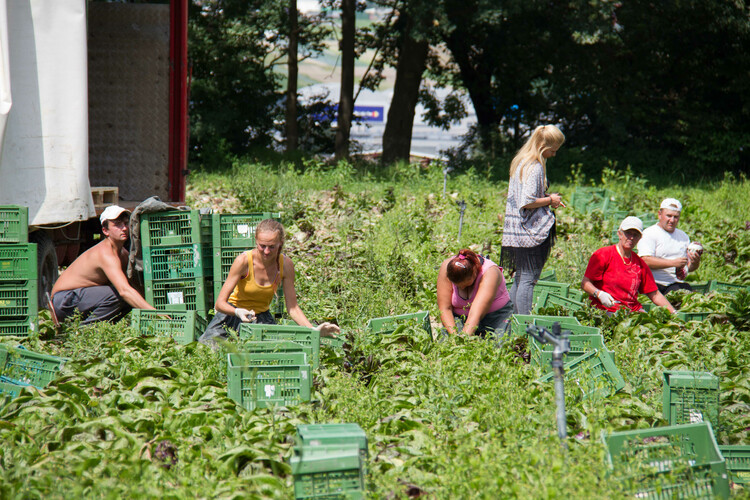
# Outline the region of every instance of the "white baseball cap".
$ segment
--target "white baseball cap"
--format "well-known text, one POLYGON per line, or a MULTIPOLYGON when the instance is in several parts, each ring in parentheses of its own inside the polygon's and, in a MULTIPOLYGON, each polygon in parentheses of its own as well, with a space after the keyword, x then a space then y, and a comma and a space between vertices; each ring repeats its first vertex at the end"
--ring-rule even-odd
POLYGON ((680 212, 682 208, 681 203, 677 199, 671 198, 666 198, 661 202, 660 209, 665 209, 674 210, 680 212))
POLYGON ((105 208, 100 217, 100 221, 102 224, 107 220, 114 220, 118 218, 122 213, 126 212, 130 215, 130 211, 122 207, 116 205, 112 205, 105 208))
POLYGON ((619 229, 625 231, 632 229, 636 230, 642 234, 643 230, 643 225, 642 221, 638 217, 632 216, 627 216, 621 223, 619 229))

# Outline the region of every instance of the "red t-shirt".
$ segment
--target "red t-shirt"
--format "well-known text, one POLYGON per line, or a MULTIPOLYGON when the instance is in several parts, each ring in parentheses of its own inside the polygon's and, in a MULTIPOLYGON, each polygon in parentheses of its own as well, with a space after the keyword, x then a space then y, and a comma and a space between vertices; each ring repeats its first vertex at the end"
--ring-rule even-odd
POLYGON ((657 287, 650 269, 637 254, 631 253, 630 259, 622 259, 616 248, 616 244, 596 250, 589 260, 585 276, 590 279, 597 288, 608 293, 616 300, 620 302, 612 307, 606 307, 595 297, 590 297, 592 304, 599 308, 613 312, 624 305, 633 311, 639 311, 643 308, 637 299, 638 293, 647 294, 656 291, 657 287))

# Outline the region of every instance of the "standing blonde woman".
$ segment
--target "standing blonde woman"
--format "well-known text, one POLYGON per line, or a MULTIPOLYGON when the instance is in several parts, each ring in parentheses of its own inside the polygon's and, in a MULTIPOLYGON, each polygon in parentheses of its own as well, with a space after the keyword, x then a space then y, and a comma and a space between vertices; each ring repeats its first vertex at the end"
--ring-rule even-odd
POLYGON ((548 185, 546 171, 546 160, 554 156, 566 139, 558 128, 552 125, 538 126, 513 159, 510 168, 510 177, 502 241, 501 262, 504 267, 515 271, 513 282, 510 292, 510 298, 517 314, 529 314, 532 306, 533 290, 551 250, 555 237, 555 216, 551 209, 563 206, 559 193, 547 193, 548 185))

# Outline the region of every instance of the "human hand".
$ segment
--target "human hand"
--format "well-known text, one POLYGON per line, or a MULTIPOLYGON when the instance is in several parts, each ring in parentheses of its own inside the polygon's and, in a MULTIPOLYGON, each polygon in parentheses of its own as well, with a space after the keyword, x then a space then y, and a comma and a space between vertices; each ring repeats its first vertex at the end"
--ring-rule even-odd
POLYGON ((256 318, 254 311, 241 308, 235 308, 235 316, 239 318, 243 322, 248 323, 254 321, 256 318))
POLYGON ((611 307, 615 304, 620 302, 616 301, 609 293, 599 290, 596 295, 596 296, 603 305, 607 307, 611 307))
POLYGON ((562 199, 559 193, 552 193, 547 196, 549 196, 551 201, 550 206, 552 208, 557 208, 562 205, 562 199))
POLYGON ((679 269, 687 265, 688 263, 688 259, 687 255, 683 257, 679 257, 672 260, 673 263, 675 268, 679 269))
POLYGON ((329 322, 323 322, 314 329, 319 331, 322 337, 336 338, 335 334, 341 333, 339 326, 329 322))

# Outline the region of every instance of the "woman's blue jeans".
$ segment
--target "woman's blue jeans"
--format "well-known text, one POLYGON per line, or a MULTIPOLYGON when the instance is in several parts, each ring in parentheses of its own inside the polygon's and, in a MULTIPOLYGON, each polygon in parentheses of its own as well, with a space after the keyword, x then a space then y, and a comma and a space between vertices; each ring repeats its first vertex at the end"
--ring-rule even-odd
POLYGON ((511 300, 515 307, 514 312, 516 314, 527 315, 531 313, 533 302, 533 295, 534 287, 540 276, 542 271, 542 267, 535 269, 517 269, 513 279, 513 284, 509 292, 511 300))

